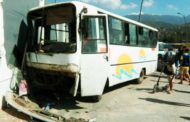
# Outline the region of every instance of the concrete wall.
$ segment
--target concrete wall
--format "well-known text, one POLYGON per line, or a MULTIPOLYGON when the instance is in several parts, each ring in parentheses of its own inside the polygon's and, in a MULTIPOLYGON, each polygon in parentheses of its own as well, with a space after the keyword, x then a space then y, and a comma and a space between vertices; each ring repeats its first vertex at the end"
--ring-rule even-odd
POLYGON ((8 88, 11 80, 14 79, 14 75, 18 74, 12 71, 17 71, 17 69, 15 70, 16 62, 17 64, 13 51, 14 53, 15 45, 20 50, 18 51, 23 52, 24 47, 24 43, 26 39, 26 32, 27 26, 26 17, 28 10, 32 8, 32 7, 41 6, 45 3, 44 0, 0 0, 0 97, 8 88))
POLYGON ((4 95, 4 92, 8 86, 8 85, 7 81, 9 80, 12 73, 7 67, 6 57, 6 53, 4 45, 4 39, 5 41, 4 33, 5 29, 4 31, 4 19, 3 14, 4 16, 3 11, 3 2, 4 1, 0 0, 0 97, 3 93, 4 95))
POLYGON ((43 0, 4 0, 3 5, 4 15, 4 19, 5 37, 5 41, 6 57, 8 64, 14 64, 15 62, 15 60, 12 54, 15 44, 17 44, 20 38, 25 38, 26 34, 25 36, 26 33, 23 33, 19 35, 19 32, 22 27, 23 30, 25 25, 26 26, 27 25, 26 18, 26 14, 28 11, 30 9, 35 6, 39 6, 39 4, 43 4, 40 2, 43 0))

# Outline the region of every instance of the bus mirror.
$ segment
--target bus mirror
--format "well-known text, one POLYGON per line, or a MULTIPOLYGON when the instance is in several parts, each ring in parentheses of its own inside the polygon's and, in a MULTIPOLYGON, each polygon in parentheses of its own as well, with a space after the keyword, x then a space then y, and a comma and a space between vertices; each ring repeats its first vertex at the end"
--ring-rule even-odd
POLYGON ((79 16, 80 18, 79 27, 78 32, 80 33, 83 27, 83 18, 82 13, 87 13, 87 8, 84 7, 81 11, 79 16))
POLYGON ((83 28, 83 20, 81 18, 79 25, 78 31, 80 34, 83 28))
POLYGON ((83 16, 82 15, 84 12, 86 15, 87 11, 87 8, 84 7, 81 11, 80 14, 80 20, 83 20, 83 16))
POLYGON ((85 13, 85 15, 88 11, 86 10, 88 9, 84 7, 81 11, 80 13, 85 13))

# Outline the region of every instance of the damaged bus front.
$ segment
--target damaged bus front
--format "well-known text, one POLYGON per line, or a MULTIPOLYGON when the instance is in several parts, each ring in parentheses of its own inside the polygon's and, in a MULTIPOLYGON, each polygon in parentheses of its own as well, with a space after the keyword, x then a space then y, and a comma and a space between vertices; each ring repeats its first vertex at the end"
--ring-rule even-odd
MULTIPOLYGON (((37 104, 40 110, 46 110, 51 104, 57 112, 51 115, 58 119, 63 115, 60 108, 60 103, 64 104, 63 96, 70 93, 74 96, 80 93, 81 96, 91 96, 96 101, 100 100, 105 87, 110 87, 122 83, 136 79, 138 83, 142 82, 145 74, 149 74, 155 71, 157 64, 156 34, 158 30, 154 28, 118 15, 106 11, 84 3, 75 1, 76 2, 71 1, 66 3, 59 3, 31 10, 28 15, 29 37, 26 45, 23 63, 24 68, 22 70, 28 84, 29 97, 33 98, 33 103, 37 104), (137 34, 137 27, 141 30, 137 34), (141 37, 138 41, 137 37, 141 37)), ((21 111, 30 115, 37 112, 36 109, 28 108, 29 112, 23 111, 11 102, 10 94, 6 99, 13 106, 21 111)), ((20 105, 25 110, 28 105, 22 102, 20 105)), ((21 101, 13 96, 14 102, 20 103, 21 101)), ((42 111, 41 114, 49 114, 42 111)))
POLYGON ((102 94, 108 78, 108 65, 107 30, 107 16, 103 14, 91 6, 80 2, 70 2, 53 4, 38 8, 35 8, 29 11, 27 18, 28 22, 28 39, 26 42, 24 57, 22 63, 22 73, 24 80, 22 80, 18 86, 20 92, 20 84, 27 89, 27 96, 23 98, 18 96, 20 95, 16 93, 8 92, 6 96, 6 100, 11 106, 28 115, 45 121, 54 120, 58 121, 63 119, 60 110, 56 109, 58 112, 47 113, 47 108, 53 105, 53 108, 58 108, 65 103, 65 97, 73 98, 78 95, 85 96, 92 96, 93 100, 96 101, 100 100, 102 94), (89 42, 86 39, 87 34, 89 42), (95 63, 99 65, 99 66, 93 64, 95 63))
POLYGON ((28 83, 31 90, 33 93, 32 89, 43 89, 52 90, 52 92, 60 90, 69 91, 75 96, 77 92, 79 77, 79 56, 77 53, 77 47, 76 24, 76 9, 74 5, 69 3, 67 4, 62 4, 55 7, 47 7, 30 11, 28 15, 28 22, 30 30, 29 33, 29 39, 27 44, 26 61, 25 60, 26 65, 25 70, 28 83))

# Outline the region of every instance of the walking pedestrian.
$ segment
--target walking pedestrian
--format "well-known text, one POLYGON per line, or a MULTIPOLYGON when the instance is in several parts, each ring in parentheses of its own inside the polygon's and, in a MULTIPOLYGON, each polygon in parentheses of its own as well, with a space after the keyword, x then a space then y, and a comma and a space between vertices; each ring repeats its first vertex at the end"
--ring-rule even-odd
POLYGON ((185 77, 187 77, 189 82, 189 86, 190 84, 190 77, 189 73, 190 59, 189 50, 190 49, 186 48, 182 56, 181 57, 181 67, 180 74, 181 76, 180 77, 181 81, 180 79, 180 84, 183 84, 183 81, 185 77))
POLYGON ((175 78, 175 76, 174 78, 175 74, 174 70, 175 72, 174 68, 175 70, 174 66, 175 60, 175 55, 173 55, 172 49, 169 49, 167 53, 164 55, 165 59, 165 64, 166 64, 164 73, 167 75, 168 80, 169 84, 167 89, 167 93, 170 94, 173 89, 173 82, 175 78))

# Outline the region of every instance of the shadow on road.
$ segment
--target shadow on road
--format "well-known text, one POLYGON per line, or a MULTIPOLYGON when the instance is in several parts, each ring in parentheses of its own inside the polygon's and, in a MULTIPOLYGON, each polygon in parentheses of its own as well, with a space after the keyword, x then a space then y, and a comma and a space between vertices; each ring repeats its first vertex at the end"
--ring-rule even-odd
POLYGON ((116 85, 111 87, 106 86, 104 92, 104 94, 108 93, 117 89, 119 89, 123 87, 125 87, 131 84, 135 84, 135 81, 133 80, 131 81, 130 81, 119 84, 116 85))
POLYGON ((39 108, 43 109, 50 108, 54 108, 59 110, 66 109, 66 110, 68 109, 72 110, 79 109, 83 109, 82 107, 78 106, 78 101, 77 103, 76 98, 69 94, 61 92, 53 92, 49 90, 44 90, 39 92, 33 93, 33 94, 29 96, 30 101, 31 101, 38 104, 39 108))
POLYGON ((159 85, 156 91, 154 91, 154 87, 156 86, 154 86, 151 88, 136 88, 136 90, 141 91, 147 91, 147 93, 154 94, 156 92, 166 92, 167 91, 167 87, 169 86, 166 85, 159 85))
MULTIPOLYGON (((168 80, 166 79, 162 80, 162 79, 158 82, 161 83, 168 83, 168 80)), ((159 79, 154 80, 152 79, 149 81, 153 82, 157 82, 158 80, 159 79)))
POLYGON ((174 89, 174 91, 184 93, 190 94, 190 91, 185 91, 174 89))
POLYGON ((59 102, 55 103, 55 105, 52 105, 52 109, 53 108, 60 110, 64 109, 68 110, 72 110, 83 109, 83 107, 78 106, 78 102, 74 99, 76 98, 68 98, 61 101, 57 101, 59 102))
POLYGON ((147 93, 153 94, 153 88, 136 88, 137 91, 147 91, 147 93))
POLYGON ((163 78, 167 78, 167 76, 162 74, 160 77, 160 74, 149 74, 151 75, 146 75, 152 77, 156 77, 159 78, 157 77, 163 78))
MULTIPOLYGON (((21 119, 21 121, 26 121, 30 120, 29 116, 26 115, 20 112, 19 112, 15 109, 9 106, 9 107, 3 110, 4 111, 10 115, 17 118, 21 119)), ((8 119, 10 119, 9 117, 8 119)), ((14 121, 14 120, 13 119, 13 121, 14 121)))
MULTIPOLYGON (((109 87, 108 83, 107 85, 106 83, 104 90, 102 97, 105 93, 106 94, 110 92, 114 92, 113 91, 127 86, 133 84, 133 85, 136 84, 138 85, 135 80, 130 80, 132 81, 129 81, 122 83, 109 87)), ((81 97, 79 96, 75 99, 81 102, 94 103, 97 101, 94 101, 92 97, 81 97)))
POLYGON ((186 120, 189 120, 190 122, 190 117, 180 116, 180 118, 182 118, 186 120))
POLYGON ((162 100, 153 98, 140 98, 138 99, 145 100, 151 102, 153 102, 163 104, 173 105, 178 106, 183 106, 190 107, 190 104, 182 103, 174 102, 162 100))

